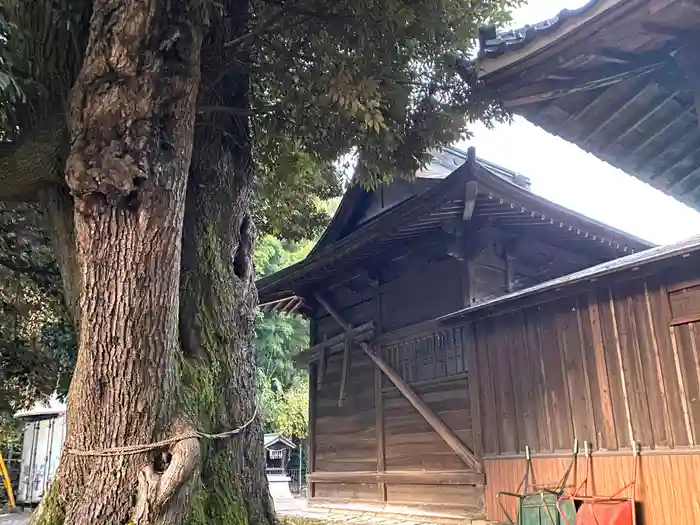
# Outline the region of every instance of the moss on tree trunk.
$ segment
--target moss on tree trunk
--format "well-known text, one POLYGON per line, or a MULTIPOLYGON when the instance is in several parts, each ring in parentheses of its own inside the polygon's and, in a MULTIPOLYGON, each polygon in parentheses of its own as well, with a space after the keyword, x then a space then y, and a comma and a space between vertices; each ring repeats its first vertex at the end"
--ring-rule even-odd
MULTIPOLYGON (((252 260, 253 226, 250 219, 249 206, 253 190, 253 165, 248 119, 230 114, 200 115, 197 123, 185 215, 180 296, 180 333, 183 353, 181 362, 182 386, 180 397, 184 411, 210 433, 238 427, 250 418, 255 410, 256 393, 254 353, 252 345, 253 325, 257 300, 252 260)), ((192 503, 188 524, 270 525, 276 522, 265 475, 262 427, 259 418, 244 433, 226 441, 202 443, 201 487, 192 503)), ((221 106, 244 110, 248 108, 248 79, 246 75, 231 69, 231 49, 224 45, 246 30, 238 21, 247 17, 247 3, 229 0, 224 4, 228 11, 226 20, 216 20, 202 50, 203 72, 200 105, 221 106)))
MULTIPOLYGON (((246 119, 229 114, 201 116, 188 144, 177 125, 186 115, 174 111, 153 130, 148 119, 125 120, 124 112, 106 113, 96 122, 89 111, 95 99, 106 92, 90 90, 83 72, 73 93, 81 110, 73 115, 73 155, 69 160, 68 180, 74 197, 77 258, 62 237, 73 235, 69 200, 55 198, 61 194, 45 193, 42 203, 54 241, 70 308, 80 328, 80 358, 69 401, 69 446, 84 449, 144 443, 170 436, 181 421, 210 434, 232 429, 249 420, 255 411, 254 354, 251 342, 257 295, 254 287, 252 260, 253 227, 248 208, 254 186, 250 134, 246 119), (155 159, 153 178, 109 179, 124 174, 124 150, 118 139, 133 132, 136 125, 145 141, 143 151, 127 152, 134 164, 155 159), (164 152, 187 152, 194 142, 186 198, 179 185, 185 178, 176 165, 170 172, 159 170, 164 152), (149 306, 138 293, 137 283, 148 296, 151 284, 164 292, 163 300, 149 306), (179 253, 179 289, 169 254, 179 253), (81 157, 98 154, 100 161, 80 165, 81 157), (179 303, 179 318, 169 315, 176 310, 167 299, 174 296, 179 303), (103 133, 119 130, 111 140, 101 140, 103 133), (96 282, 92 268, 101 268, 101 280, 96 282), (156 148, 151 132, 159 133, 160 144, 156 148), (176 178, 161 187, 167 172, 176 178), (128 285, 121 297, 115 292, 123 284, 128 285), (122 330, 136 321, 137 330, 122 330)), ((137 485, 137 477, 157 490, 178 456, 160 465, 160 452, 113 458, 64 456, 57 479, 32 519, 34 524, 55 525, 78 522, 148 525, 270 525, 276 522, 265 475, 262 430, 259 418, 239 435, 220 441, 199 440, 195 463, 164 505, 148 498, 148 486, 137 485)), ((212 24, 201 48, 202 76, 199 104, 248 110, 248 77, 229 68, 233 50, 223 45, 246 31, 247 2, 225 0, 210 13, 212 24)), ((133 26, 119 24, 126 1, 110 12, 99 0, 95 2, 92 24, 109 26, 111 31, 134 31, 127 42, 151 34, 174 38, 184 45, 171 59, 193 49, 169 28, 189 28, 197 16, 163 26, 164 31, 135 31, 133 26)), ((130 58, 140 53, 121 55, 95 34, 88 48, 85 68, 98 67, 103 56, 130 58)), ((189 3, 184 0, 166 3, 148 0, 158 14, 182 17, 189 3)), ((173 90, 140 93, 141 104, 151 104, 153 97, 173 95, 173 90)), ((129 105, 128 98, 116 98, 112 107, 142 109, 143 105, 129 105)), ((127 91, 140 83, 110 80, 127 91)), ((169 158, 174 162, 186 162, 190 155, 169 158)), ((120 37, 110 41, 120 47, 120 37)), ((176 77, 182 70, 169 69, 176 77)))

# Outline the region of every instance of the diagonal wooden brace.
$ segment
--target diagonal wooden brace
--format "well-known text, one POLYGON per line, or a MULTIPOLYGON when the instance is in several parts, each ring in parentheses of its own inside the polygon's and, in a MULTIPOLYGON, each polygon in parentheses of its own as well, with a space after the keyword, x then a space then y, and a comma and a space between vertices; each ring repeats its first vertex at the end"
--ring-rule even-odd
MULTIPOLYGON (((361 341, 359 345, 375 364, 389 379, 409 402, 421 415, 434 430, 459 457, 468 466, 478 472, 481 472, 481 464, 474 454, 447 425, 442 422, 439 418, 392 368, 384 359, 380 356, 365 342, 361 341)), ((339 313, 319 294, 314 294, 317 300, 346 332, 352 329, 351 325, 345 321, 339 313)))

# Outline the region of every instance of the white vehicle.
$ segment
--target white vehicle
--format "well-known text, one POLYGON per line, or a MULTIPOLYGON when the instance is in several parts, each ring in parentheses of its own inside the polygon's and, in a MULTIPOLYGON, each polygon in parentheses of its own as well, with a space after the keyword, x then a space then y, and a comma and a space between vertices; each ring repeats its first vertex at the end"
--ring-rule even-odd
POLYGON ((16 413, 14 417, 24 422, 21 469, 16 498, 18 505, 31 506, 38 504, 55 476, 59 463, 66 431, 66 406, 53 398, 48 407, 39 404, 30 410, 16 413))

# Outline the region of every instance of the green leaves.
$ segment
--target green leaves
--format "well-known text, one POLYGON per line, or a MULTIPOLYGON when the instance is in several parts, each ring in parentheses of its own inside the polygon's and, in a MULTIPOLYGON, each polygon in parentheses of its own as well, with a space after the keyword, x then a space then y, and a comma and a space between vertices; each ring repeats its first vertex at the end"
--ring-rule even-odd
POLYGON ((66 319, 60 289, 60 277, 51 252, 39 224, 40 217, 36 209, 29 205, 0 203, 0 414, 10 414, 21 407, 25 407, 56 392, 66 394, 76 355, 75 335, 66 319))
POLYGON ((278 432, 286 436, 302 438, 306 437, 308 432, 308 378, 302 374, 297 374, 289 388, 283 389, 279 381, 259 373, 258 382, 260 389, 259 400, 266 432, 278 432))
MULTIPOLYGON (((371 188, 389 176, 411 176, 430 159, 424 153, 430 149, 447 145, 469 134, 469 124, 475 120, 500 121, 508 118, 507 113, 469 71, 471 53, 479 26, 490 21, 505 21, 508 10, 519 4, 519 0, 430 0, 419 2, 407 0, 348 0, 319 2, 279 3, 286 10, 285 23, 251 41, 252 60, 256 66, 251 74, 253 107, 273 107, 273 111, 254 117, 254 129, 263 169, 268 170, 265 159, 275 160, 280 157, 263 153, 271 144, 269 137, 292 145, 314 160, 315 169, 319 171, 342 156, 355 151, 359 154, 358 181, 371 188)), ((271 14, 271 3, 260 1, 253 4, 255 12, 271 14)), ((273 180, 282 185, 289 172, 277 172, 273 180)))

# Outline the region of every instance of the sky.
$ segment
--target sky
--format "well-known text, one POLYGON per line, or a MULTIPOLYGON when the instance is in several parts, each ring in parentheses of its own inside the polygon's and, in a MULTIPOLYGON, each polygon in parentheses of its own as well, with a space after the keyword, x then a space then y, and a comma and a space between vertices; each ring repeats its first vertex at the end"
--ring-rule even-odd
MULTIPOLYGON (((517 116, 511 125, 498 125, 490 131, 480 124, 472 127, 474 138, 456 145, 460 148, 475 147, 477 156, 522 174, 531 179, 532 191, 554 202, 648 241, 659 244, 673 243, 700 232, 700 213, 602 161, 561 138, 551 135, 517 116)), ((573 9, 585 4, 586 0, 533 0, 513 13, 513 28, 551 18, 564 8, 573 9)))

